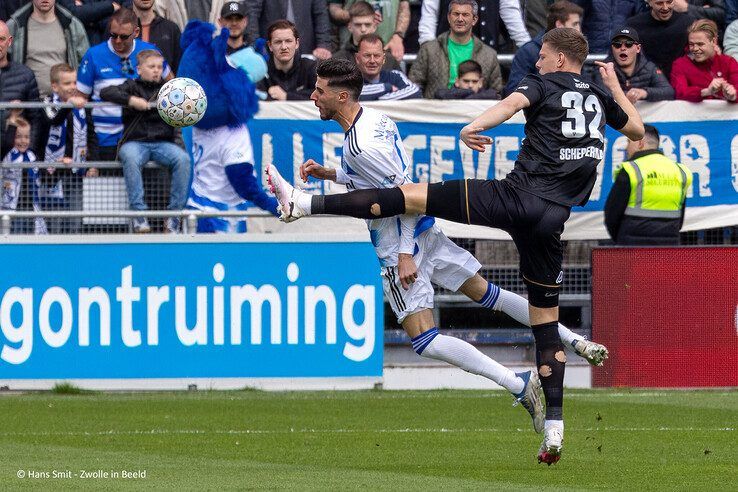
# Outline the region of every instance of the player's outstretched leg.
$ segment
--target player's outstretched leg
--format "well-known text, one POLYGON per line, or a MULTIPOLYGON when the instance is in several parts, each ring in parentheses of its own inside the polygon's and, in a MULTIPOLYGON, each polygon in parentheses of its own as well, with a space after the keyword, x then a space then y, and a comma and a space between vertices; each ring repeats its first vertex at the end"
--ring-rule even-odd
POLYGON ((470 373, 479 375, 491 380, 510 391, 515 399, 515 404, 521 404, 531 416, 534 429, 538 433, 542 432, 544 424, 544 416, 543 397, 540 380, 535 371, 516 373, 488 357, 466 341, 439 333, 436 327, 421 332, 418 315, 432 321, 432 314, 429 309, 412 315, 403 321, 403 326, 411 337, 413 350, 421 356, 446 362, 470 373))
MULTIPOLYGON (((468 297, 484 307, 503 312, 523 325, 530 326, 530 318, 527 299, 515 293, 506 290, 486 280, 481 275, 477 274, 465 282, 459 290, 468 297)), ((562 342, 571 347, 573 351, 594 366, 601 366, 608 357, 608 351, 605 346, 588 340, 559 323, 558 332, 562 342)))

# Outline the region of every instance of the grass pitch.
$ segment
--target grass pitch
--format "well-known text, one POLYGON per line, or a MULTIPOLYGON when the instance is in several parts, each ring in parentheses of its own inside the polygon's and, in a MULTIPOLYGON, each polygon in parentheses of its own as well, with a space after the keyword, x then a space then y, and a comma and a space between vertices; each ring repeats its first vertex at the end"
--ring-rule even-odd
POLYGON ((227 489, 364 490, 589 490, 593 489, 738 490, 738 391, 687 391, 569 390, 565 399, 566 434, 562 461, 551 467, 537 463, 536 455, 542 437, 534 433, 527 413, 520 408, 511 408, 512 397, 500 391, 427 391, 305 392, 271 393, 259 391, 58 395, 47 393, 0 396, 0 489, 132 489, 157 488, 199 490, 227 489))

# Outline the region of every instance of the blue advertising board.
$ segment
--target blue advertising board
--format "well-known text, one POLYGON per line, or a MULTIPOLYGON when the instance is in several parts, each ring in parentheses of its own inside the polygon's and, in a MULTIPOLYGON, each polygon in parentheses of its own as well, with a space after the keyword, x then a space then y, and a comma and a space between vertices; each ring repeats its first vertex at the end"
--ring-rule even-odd
POLYGON ((8 379, 298 377, 381 376, 383 357, 383 296, 378 263, 370 242, 242 242, 236 243, 164 242, 160 243, 60 244, 5 244, 0 247, 5 260, 0 286, 0 379, 8 379))

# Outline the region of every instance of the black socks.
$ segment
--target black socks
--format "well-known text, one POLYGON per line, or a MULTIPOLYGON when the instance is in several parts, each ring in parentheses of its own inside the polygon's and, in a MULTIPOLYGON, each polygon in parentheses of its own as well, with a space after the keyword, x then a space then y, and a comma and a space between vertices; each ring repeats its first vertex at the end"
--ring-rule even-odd
POLYGON ((366 189, 353 191, 349 193, 330 195, 313 195, 311 203, 311 214, 328 214, 349 216, 366 219, 372 219, 389 217, 405 214, 405 202, 403 192, 398 188, 386 188, 384 189, 366 189))
POLYGON ((558 333, 558 321, 531 326, 536 344, 536 363, 546 401, 546 420, 563 420, 562 408, 563 404, 563 384, 565 369, 566 355, 558 333))

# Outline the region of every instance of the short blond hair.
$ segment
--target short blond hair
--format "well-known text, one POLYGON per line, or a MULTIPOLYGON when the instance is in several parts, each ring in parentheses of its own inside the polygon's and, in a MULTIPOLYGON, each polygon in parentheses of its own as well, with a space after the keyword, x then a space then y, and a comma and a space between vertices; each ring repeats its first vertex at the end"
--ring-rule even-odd
POLYGON ((66 73, 75 72, 75 70, 67 63, 59 63, 52 66, 50 70, 50 83, 57 83, 60 81, 60 77, 62 73, 66 73))
POLYGON ((146 49, 138 53, 136 57, 137 63, 140 65, 150 58, 155 57, 161 58, 163 61, 164 57, 159 51, 151 49, 146 49))
POLYGON ((688 33, 703 32, 705 33, 710 41, 716 41, 718 37, 718 28, 715 22, 709 19, 698 19, 691 24, 688 29, 688 33))

